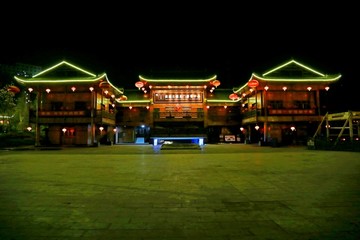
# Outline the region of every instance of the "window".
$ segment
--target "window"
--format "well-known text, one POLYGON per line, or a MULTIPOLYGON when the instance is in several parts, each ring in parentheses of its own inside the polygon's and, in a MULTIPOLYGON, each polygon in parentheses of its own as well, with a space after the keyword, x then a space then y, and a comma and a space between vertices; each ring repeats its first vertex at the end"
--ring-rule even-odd
POLYGON ((80 101, 75 101, 75 110, 86 110, 87 106, 86 102, 80 101))
POLYGON ((278 109, 282 109, 283 107, 283 101, 279 100, 275 100, 277 101, 270 101, 268 102, 268 106, 269 108, 278 109))
POLYGON ((54 111, 59 111, 63 110, 63 102, 51 102, 51 110, 54 111))
POLYGON ((294 101, 293 103, 295 108, 302 109, 310 109, 310 101, 294 101))

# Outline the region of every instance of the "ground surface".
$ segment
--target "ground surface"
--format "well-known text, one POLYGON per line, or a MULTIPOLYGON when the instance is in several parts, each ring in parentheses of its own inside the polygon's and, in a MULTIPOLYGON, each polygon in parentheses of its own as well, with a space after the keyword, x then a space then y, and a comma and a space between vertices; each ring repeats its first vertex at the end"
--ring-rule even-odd
POLYGON ((310 150, 304 147, 275 148, 241 144, 223 145, 206 145, 201 149, 165 150, 153 149, 151 145, 125 145, 103 146, 95 148, 76 148, 44 150, 0 151, 0 240, 46 239, 218 239, 360 239, 360 153, 356 152, 310 150))

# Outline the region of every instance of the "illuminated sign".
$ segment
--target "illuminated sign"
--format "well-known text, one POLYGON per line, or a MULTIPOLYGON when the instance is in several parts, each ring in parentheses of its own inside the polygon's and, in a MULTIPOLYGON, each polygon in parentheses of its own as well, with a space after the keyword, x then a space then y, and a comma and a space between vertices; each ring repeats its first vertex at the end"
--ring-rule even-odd
POLYGON ((153 97, 155 103, 160 103, 169 102, 167 103, 174 102, 182 102, 199 103, 203 102, 203 94, 202 92, 192 91, 158 91, 154 92, 153 97))

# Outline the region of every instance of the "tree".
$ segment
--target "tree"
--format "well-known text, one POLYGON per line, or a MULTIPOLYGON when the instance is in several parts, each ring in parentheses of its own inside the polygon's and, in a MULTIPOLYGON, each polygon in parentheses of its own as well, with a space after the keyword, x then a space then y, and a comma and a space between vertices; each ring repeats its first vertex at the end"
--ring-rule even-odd
POLYGON ((12 92, 8 91, 8 85, 4 86, 6 87, 0 89, 0 128, 1 132, 6 132, 10 130, 11 128, 11 124, 12 118, 14 118, 16 110, 16 103, 15 94, 12 92))

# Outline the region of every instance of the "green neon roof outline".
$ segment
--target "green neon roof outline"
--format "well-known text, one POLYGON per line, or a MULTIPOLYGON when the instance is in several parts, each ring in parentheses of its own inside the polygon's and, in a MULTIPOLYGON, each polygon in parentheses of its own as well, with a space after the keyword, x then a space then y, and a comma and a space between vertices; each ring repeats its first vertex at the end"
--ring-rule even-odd
POLYGON ((320 76, 321 77, 325 77, 326 75, 319 72, 307 66, 296 61, 292 59, 292 60, 289 61, 268 71, 261 75, 265 76, 282 68, 293 63, 312 72, 320 76))
POLYGON ((124 101, 116 99, 115 98, 116 102, 121 103, 149 103, 152 101, 150 100, 126 100, 124 101))
POLYGON ((107 74, 105 73, 102 74, 98 76, 74 65, 66 61, 61 61, 60 63, 53 65, 55 66, 50 67, 28 79, 26 77, 26 79, 19 77, 15 76, 14 79, 21 83, 48 83, 52 84, 65 83, 87 83, 96 82, 104 78, 105 78, 108 83, 109 83, 111 87, 121 94, 123 94, 124 90, 113 85, 108 78, 107 74), (65 79, 60 80, 55 78, 48 79, 50 78, 44 78, 38 77, 61 66, 65 64, 69 66, 90 76, 87 78, 76 78, 65 79))
POLYGON ((255 79, 263 81, 274 82, 303 82, 301 83, 310 82, 308 83, 315 82, 331 82, 336 81, 342 77, 342 75, 341 74, 335 75, 326 75, 306 66, 306 65, 302 64, 297 61, 293 60, 291 60, 274 68, 261 75, 265 76, 282 68, 288 65, 293 63, 314 73, 320 76, 317 78, 272 78, 260 77, 262 76, 255 74, 257 73, 253 73, 247 83, 246 83, 242 86, 238 88, 233 89, 234 93, 237 93, 241 91, 245 88, 248 87, 247 84, 250 80, 255 79))
POLYGON ((231 103, 238 102, 243 98, 240 97, 236 100, 217 100, 207 99, 206 102, 216 102, 227 103, 231 103))
POLYGON ((59 67, 63 65, 67 65, 73 68, 86 74, 87 74, 92 77, 96 77, 96 74, 91 73, 81 68, 70 63, 66 61, 61 61, 61 62, 40 72, 37 74, 36 74, 33 76, 34 78, 44 74, 47 72, 54 70, 54 69, 59 67))
POLYGON ((140 75, 139 74, 139 79, 144 81, 151 82, 160 82, 164 83, 165 82, 169 82, 170 85, 172 81, 173 82, 209 82, 213 80, 216 80, 217 76, 218 75, 215 75, 209 78, 205 79, 152 79, 143 77, 140 75))
POLYGON ((24 79, 20 77, 15 76, 14 78, 18 81, 24 83, 54 83, 79 82, 95 82, 105 77, 107 78, 107 77, 106 73, 103 73, 103 74, 95 78, 91 78, 81 79, 77 78, 71 79, 62 80, 58 80, 55 78, 50 79, 48 78, 27 79, 24 79))
POLYGON ((338 80, 341 76, 341 74, 340 74, 336 76, 331 76, 326 75, 326 78, 304 78, 300 79, 294 78, 265 78, 255 74, 254 72, 252 75, 252 77, 263 81, 276 82, 329 82, 338 80))

